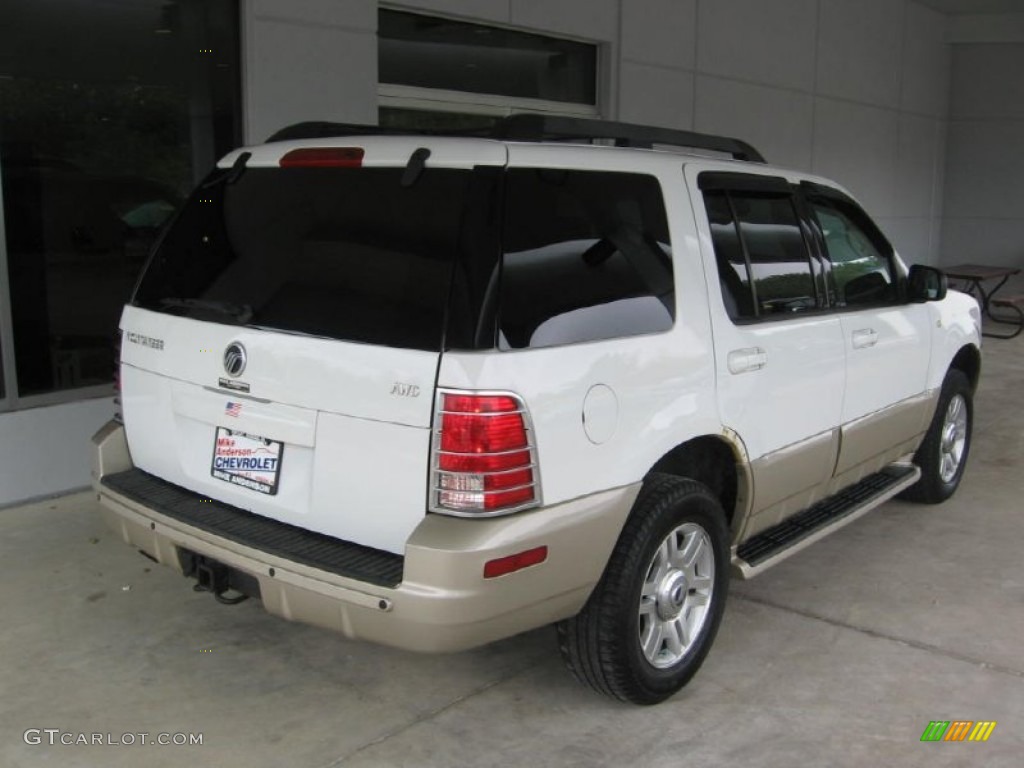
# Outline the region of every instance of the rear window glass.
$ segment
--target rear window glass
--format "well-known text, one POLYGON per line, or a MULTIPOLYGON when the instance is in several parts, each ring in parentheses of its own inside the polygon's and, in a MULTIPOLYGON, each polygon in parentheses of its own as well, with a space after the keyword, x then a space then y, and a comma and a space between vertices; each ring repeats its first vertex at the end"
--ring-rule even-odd
POLYGON ((429 169, 411 186, 402 186, 403 168, 248 168, 232 184, 222 170, 197 190, 159 246, 136 291, 136 306, 195 318, 403 348, 439 350, 443 344, 445 317, 454 266, 465 248, 479 248, 487 236, 471 212, 483 209, 478 201, 490 197, 498 175, 492 171, 429 169))
POLYGON ((512 169, 507 172, 499 330, 499 347, 508 349, 544 347, 664 331, 673 327, 675 301, 671 253, 667 222, 660 186, 654 177, 639 174, 545 169, 512 169))

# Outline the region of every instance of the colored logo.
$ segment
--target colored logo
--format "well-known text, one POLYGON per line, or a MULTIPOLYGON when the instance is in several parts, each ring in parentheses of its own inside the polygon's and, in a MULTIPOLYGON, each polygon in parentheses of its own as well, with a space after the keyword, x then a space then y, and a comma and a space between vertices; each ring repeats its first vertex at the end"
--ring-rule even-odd
POLYGON ((225 413, 227 416, 236 417, 240 416, 242 405, 241 403, 228 401, 226 404, 225 413))
POLYGON ((234 377, 240 376, 244 372, 247 361, 247 355, 244 346, 237 342, 233 342, 226 348, 223 359, 224 368, 228 375, 234 377))
POLYGON ((997 721, 931 721, 925 729, 920 740, 924 742, 949 741, 970 741, 983 742, 988 740, 997 724, 997 721))

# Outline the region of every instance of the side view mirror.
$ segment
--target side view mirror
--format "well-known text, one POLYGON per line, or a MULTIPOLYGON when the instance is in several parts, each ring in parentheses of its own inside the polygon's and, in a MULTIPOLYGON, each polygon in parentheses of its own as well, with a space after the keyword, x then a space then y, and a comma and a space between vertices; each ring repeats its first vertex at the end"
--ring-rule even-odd
POLYGON ((930 301, 938 301, 945 298, 948 287, 947 278, 941 270, 930 266, 922 265, 914 265, 910 267, 908 278, 908 299, 912 302, 920 303, 930 301))

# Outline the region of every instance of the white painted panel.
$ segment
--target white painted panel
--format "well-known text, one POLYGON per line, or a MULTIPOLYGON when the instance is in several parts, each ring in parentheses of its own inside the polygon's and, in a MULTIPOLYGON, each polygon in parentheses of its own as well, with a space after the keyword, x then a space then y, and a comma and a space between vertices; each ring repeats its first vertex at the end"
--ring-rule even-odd
POLYGON ((936 186, 936 176, 943 160, 939 153, 940 122, 935 119, 904 114, 899 117, 899 139, 895 194, 892 208, 885 215, 905 217, 928 217, 932 209, 933 196, 941 193, 941 189, 936 186))
POLYGON ((808 94, 766 86, 753 85, 699 74, 696 79, 696 111, 694 123, 697 131, 731 136, 748 141, 760 151, 769 163, 809 171, 811 167, 811 149, 813 134, 813 98, 808 94))
POLYGON ((614 41, 617 37, 619 3, 615 0, 511 0, 511 20, 513 24, 540 30, 572 35, 598 41, 614 41))
POLYGON ((619 118, 623 121, 677 128, 690 129, 693 123, 694 74, 660 67, 623 62, 620 73, 619 118))
POLYGON ((951 119, 1007 119, 1024 120, 1024 44, 984 45, 958 45, 954 47, 953 56, 950 115, 951 119))
POLYGON ((474 21, 490 21, 502 23, 508 23, 510 19, 510 0, 410 0, 401 6, 409 6, 408 10, 415 11, 421 10, 427 13, 439 13, 447 15, 461 16, 474 21))
POLYGON ((698 9, 698 68, 701 72, 808 91, 813 90, 817 8, 817 0, 714 0, 700 3, 698 9))
POLYGON ((351 32, 335 27, 290 23, 254 18, 249 36, 251 42, 246 54, 247 142, 260 142, 285 125, 306 120, 325 120, 376 124, 377 52, 375 32, 351 32))
MULTIPOLYGON (((669 217, 677 306, 674 328, 668 332, 547 348, 515 350, 494 354, 447 352, 442 357, 438 380, 441 387, 507 390, 521 395, 530 411, 536 435, 544 503, 549 505, 595 491, 595 487, 615 487, 638 481, 662 455, 682 441, 700 434, 718 433, 719 425, 714 393, 714 361, 711 330, 706 305, 704 274, 692 215, 669 217), (583 417, 587 395, 596 384, 613 391, 618 407, 617 427, 606 441, 597 445, 587 435, 583 417)), ((646 173, 658 176, 667 210, 686 213, 690 207, 679 160, 666 163, 663 155, 612 149, 596 153, 588 148, 516 145, 510 149, 510 165, 529 167, 570 167, 646 173)))
POLYGON ((632 61, 693 70, 696 63, 696 0, 645 0, 641 2, 622 2, 622 57, 632 61))
POLYGON ((898 138, 897 112, 878 108, 819 98, 816 101, 815 133, 813 163, 814 172, 833 179, 848 188, 872 215, 883 215, 892 209, 898 138))
POLYGON ((926 388, 930 356, 932 328, 930 309, 926 304, 907 304, 902 306, 848 311, 839 314, 846 343, 846 384, 842 410, 842 420, 845 424, 922 393, 926 388), (857 345, 856 338, 864 332, 874 333, 876 339, 869 345, 857 345))
POLYGON ((90 438, 115 412, 111 398, 100 398, 59 405, 0 414, 0 506, 31 498, 59 493, 88 485, 90 481, 90 438))
POLYGON ((290 0, 286 3, 279 0, 250 0, 253 16, 320 25, 336 25, 351 28, 375 31, 377 27, 377 2, 373 0, 290 0))
POLYGON ((951 53, 945 37, 947 17, 915 2, 909 2, 907 6, 906 25, 903 46, 903 66, 901 96, 901 108, 907 111, 938 117, 946 116, 948 101, 951 53))
POLYGON ((884 0, 822 0, 817 49, 818 55, 817 87, 820 94, 895 108, 899 103, 901 46, 905 4, 884 0))
MULTIPOLYGON (((1024 125, 1018 122, 956 121, 949 124, 946 173, 947 182, 944 209, 946 217, 992 217, 1016 219, 1020 222, 1024 217, 1024 125)), ((1019 229, 1016 241, 1022 242, 1019 229)))

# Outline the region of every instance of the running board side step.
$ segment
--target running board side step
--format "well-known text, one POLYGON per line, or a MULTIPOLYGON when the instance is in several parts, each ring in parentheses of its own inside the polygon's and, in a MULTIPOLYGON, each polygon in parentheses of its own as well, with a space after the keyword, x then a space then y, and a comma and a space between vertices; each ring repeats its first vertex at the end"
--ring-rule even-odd
POLYGON ((921 475, 920 469, 914 464, 894 464, 823 500, 779 524, 756 535, 737 548, 732 559, 733 570, 743 579, 750 579, 799 551, 808 545, 847 525, 917 482, 921 475))

